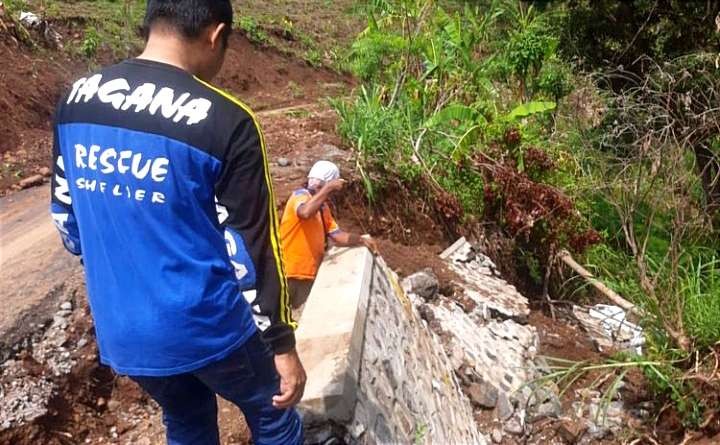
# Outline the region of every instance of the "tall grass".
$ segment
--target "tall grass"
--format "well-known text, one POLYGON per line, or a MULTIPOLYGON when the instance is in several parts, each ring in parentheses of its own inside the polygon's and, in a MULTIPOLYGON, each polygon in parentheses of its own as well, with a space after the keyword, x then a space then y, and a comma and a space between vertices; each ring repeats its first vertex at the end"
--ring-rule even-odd
POLYGON ((715 256, 697 257, 683 269, 681 279, 681 289, 684 296, 685 304, 683 318, 686 328, 695 341, 699 348, 704 349, 712 346, 720 342, 720 260, 715 256))

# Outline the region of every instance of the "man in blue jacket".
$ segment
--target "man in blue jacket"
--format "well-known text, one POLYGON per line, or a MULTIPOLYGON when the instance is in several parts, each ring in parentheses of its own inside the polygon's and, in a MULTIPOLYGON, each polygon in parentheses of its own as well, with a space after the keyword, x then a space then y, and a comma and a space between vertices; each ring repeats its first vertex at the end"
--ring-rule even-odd
POLYGON ((162 406, 169 444, 218 444, 216 393, 240 406, 257 444, 302 443, 302 424, 293 407, 302 397, 306 376, 295 349, 294 323, 291 319, 286 281, 281 261, 277 219, 263 136, 255 116, 246 105, 208 83, 222 67, 233 18, 230 0, 148 0, 146 18, 147 46, 141 55, 76 81, 58 106, 55 119, 54 162, 51 213, 67 249, 84 260, 88 294, 102 362, 139 383, 162 406))

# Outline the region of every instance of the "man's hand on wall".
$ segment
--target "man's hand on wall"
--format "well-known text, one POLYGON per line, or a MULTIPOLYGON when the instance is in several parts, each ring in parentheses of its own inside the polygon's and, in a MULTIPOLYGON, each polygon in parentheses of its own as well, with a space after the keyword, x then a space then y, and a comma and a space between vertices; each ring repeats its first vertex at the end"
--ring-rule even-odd
POLYGON ((376 241, 369 235, 363 235, 361 238, 363 245, 365 246, 375 255, 379 254, 379 249, 376 241))

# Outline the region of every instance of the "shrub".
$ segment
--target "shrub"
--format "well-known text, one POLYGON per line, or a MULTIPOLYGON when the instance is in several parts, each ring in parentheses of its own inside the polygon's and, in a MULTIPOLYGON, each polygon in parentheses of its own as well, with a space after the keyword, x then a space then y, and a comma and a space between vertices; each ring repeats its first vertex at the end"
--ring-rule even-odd
POLYGON ((84 37, 81 46, 81 51, 84 56, 88 58, 92 58, 96 55, 98 48, 100 44, 100 37, 97 31, 94 26, 90 26, 85 29, 84 37))

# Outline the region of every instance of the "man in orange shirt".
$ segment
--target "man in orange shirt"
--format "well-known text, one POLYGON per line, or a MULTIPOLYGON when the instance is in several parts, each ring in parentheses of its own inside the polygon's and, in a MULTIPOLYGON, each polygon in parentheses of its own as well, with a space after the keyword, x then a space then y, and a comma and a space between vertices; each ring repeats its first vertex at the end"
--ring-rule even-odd
POLYGON ((364 245, 374 252, 378 250, 375 241, 367 235, 362 236, 342 231, 338 226, 326 202, 331 195, 344 187, 345 181, 341 179, 338 167, 330 161, 319 161, 310 169, 307 185, 295 191, 287 202, 280 226, 280 235, 286 275, 288 279, 289 290, 293 308, 298 309, 305 303, 324 255, 328 236, 336 246, 348 247, 364 245))

